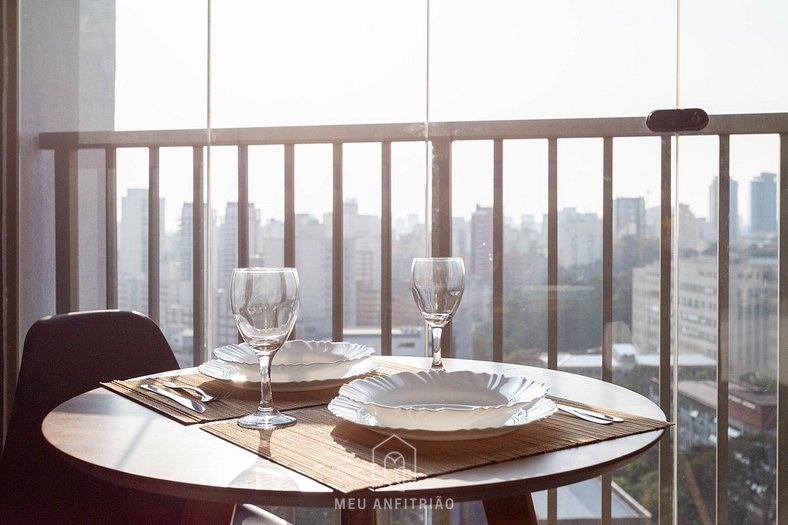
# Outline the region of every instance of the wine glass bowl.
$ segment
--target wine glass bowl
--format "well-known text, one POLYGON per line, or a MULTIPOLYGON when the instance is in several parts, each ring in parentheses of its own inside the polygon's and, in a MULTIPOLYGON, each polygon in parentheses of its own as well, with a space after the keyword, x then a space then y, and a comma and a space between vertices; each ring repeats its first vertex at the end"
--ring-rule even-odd
POLYGON ((271 362, 274 356, 288 338, 296 321, 299 305, 299 281, 296 268, 240 268, 234 270, 232 274, 230 292, 231 305, 236 326, 244 340, 255 352, 259 360, 261 373, 261 402, 254 414, 239 419, 238 425, 246 428, 269 429, 295 424, 295 417, 281 413, 275 408, 272 397, 271 380, 271 362))
POLYGON ((432 341, 432 359, 431 369, 436 370, 443 368, 441 355, 441 341, 442 329, 451 319, 459 306, 464 290, 464 278, 465 272, 462 258, 453 257, 451 258, 414 258, 412 265, 412 293, 415 301, 421 313, 429 328, 432 341))

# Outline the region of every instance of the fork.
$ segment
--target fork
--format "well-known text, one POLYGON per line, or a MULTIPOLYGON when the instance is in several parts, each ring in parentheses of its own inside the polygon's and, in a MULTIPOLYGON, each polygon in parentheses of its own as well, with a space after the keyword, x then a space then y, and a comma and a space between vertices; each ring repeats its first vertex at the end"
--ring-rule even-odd
POLYGON ((216 397, 208 394, 202 389, 198 387, 187 385, 179 385, 175 383, 169 381, 163 383, 163 387, 164 386, 171 389, 180 389, 189 390, 198 393, 201 397, 201 402, 209 402, 213 401, 217 399, 216 397))

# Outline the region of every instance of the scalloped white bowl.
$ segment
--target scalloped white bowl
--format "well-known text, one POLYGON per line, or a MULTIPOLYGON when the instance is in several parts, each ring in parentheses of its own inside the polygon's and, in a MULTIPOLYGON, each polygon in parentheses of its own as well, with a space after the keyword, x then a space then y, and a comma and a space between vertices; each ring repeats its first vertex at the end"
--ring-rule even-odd
POLYGON ((500 424, 485 428, 467 428, 458 420, 456 427, 444 430, 422 429, 409 429, 398 427, 390 427, 382 423, 361 404, 342 396, 338 396, 329 403, 328 408, 334 415, 345 420, 385 435, 395 434, 404 439, 413 440, 449 442, 492 438, 511 432, 531 423, 547 418, 557 411, 557 407, 553 401, 545 397, 539 398, 525 408, 516 409, 509 413, 508 418, 500 424))
POLYGON ((357 379, 342 386, 339 391, 340 395, 361 405, 384 427, 418 430, 447 431, 459 429, 477 429, 495 427, 503 424, 518 410, 527 408, 545 395, 548 389, 544 384, 524 377, 466 371, 418 371, 357 379))
MULTIPOLYGON (((273 383, 316 381, 322 381, 346 377, 353 370, 358 369, 358 363, 374 354, 374 348, 363 345, 345 342, 291 340, 286 342, 274 357, 271 370, 273 383)), ((259 368, 258 359, 252 348, 245 343, 216 348, 213 355, 219 360, 240 365, 239 367, 234 367, 238 373, 248 377, 256 377, 259 384, 259 368)))

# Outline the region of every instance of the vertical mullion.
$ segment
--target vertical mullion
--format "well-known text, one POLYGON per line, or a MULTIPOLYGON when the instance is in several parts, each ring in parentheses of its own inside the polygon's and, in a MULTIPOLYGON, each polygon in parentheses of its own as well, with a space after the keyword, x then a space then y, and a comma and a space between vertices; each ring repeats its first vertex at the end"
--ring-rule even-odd
MULTIPOLYGON (((557 138, 549 138, 548 143, 548 206, 547 229, 547 298, 548 312, 547 356, 548 368, 553 370, 557 369, 558 344, 558 287, 558 175, 557 138)), ((547 523, 553 525, 557 522, 557 489, 550 489, 547 495, 547 523)))
POLYGON ((106 306, 109 310, 118 308, 117 239, 117 149, 113 147, 105 148, 105 202, 106 216, 105 220, 106 240, 106 306))
MULTIPOLYGON (((603 142, 603 190, 602 279, 602 380, 608 382, 612 382, 613 376, 612 361, 613 335, 612 331, 613 323, 613 283, 613 141, 612 137, 604 137, 603 142)), ((611 474, 604 474, 601 479, 602 492, 601 497, 601 524, 608 525, 612 522, 612 505, 611 474)))
POLYGON ((344 205, 343 200, 343 143, 333 143, 333 201, 332 236, 332 336, 334 341, 341 341, 343 337, 344 313, 343 272, 344 239, 343 226, 344 205))
POLYGON ((730 173, 730 137, 726 135, 719 135, 718 213, 717 284, 717 415, 716 433, 717 437, 716 458, 716 507, 717 525, 728 524, 728 462, 729 458, 728 435, 729 345, 729 279, 730 173))
POLYGON ((777 493, 777 512, 776 523, 782 523, 788 522, 788 482, 781 480, 781 470, 784 474, 786 470, 783 464, 788 456, 788 414, 785 410, 788 406, 788 349, 788 301, 788 134, 782 133, 780 137, 780 168, 778 200, 779 206, 779 225, 778 258, 779 276, 778 291, 778 368, 777 461, 776 467, 777 477, 776 481, 777 493))
POLYGON ((387 141, 381 144, 381 280, 381 355, 389 357, 392 353, 392 215, 391 152, 391 142, 387 141))
POLYGON ((237 258, 239 267, 245 267, 249 266, 249 209, 248 183, 248 145, 238 145, 237 155, 238 181, 238 205, 237 222, 237 258))
POLYGON ((193 335, 194 339, 193 356, 193 364, 197 365, 203 361, 203 353, 205 345, 204 285, 205 269, 204 216, 204 151, 202 146, 194 146, 193 151, 193 186, 192 209, 192 250, 193 310, 193 335))
POLYGON ((159 178, 159 147, 151 146, 149 150, 149 177, 148 200, 148 316, 158 324, 160 320, 159 302, 159 291, 160 281, 159 270, 160 248, 160 219, 159 199, 160 195, 159 178))
POLYGON ((502 139, 495 139, 494 144, 493 199, 493 302, 492 322, 493 326, 493 362, 503 362, 503 346, 504 284, 503 260, 504 248, 504 236, 503 183, 503 143, 502 139))
POLYGON ((79 310, 79 283, 78 262, 79 250, 78 227, 78 168, 77 151, 70 149, 56 149, 55 154, 55 223, 56 245, 56 313, 65 313, 79 310))
MULTIPOLYGON (((659 406, 665 414, 671 414, 671 271, 672 224, 671 187, 671 159, 672 149, 670 136, 661 136, 661 191, 660 272, 659 313, 660 317, 659 398, 659 406)), ((660 440, 659 447, 659 525, 669 525, 672 519, 672 485, 673 469, 670 433, 666 432, 660 440)), ((677 431, 674 427, 673 432, 677 431)))

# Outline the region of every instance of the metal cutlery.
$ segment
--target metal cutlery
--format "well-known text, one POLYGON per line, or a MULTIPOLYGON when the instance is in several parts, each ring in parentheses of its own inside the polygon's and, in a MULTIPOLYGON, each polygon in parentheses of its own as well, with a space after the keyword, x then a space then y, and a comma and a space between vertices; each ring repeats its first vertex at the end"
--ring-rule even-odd
POLYGON ((145 383, 140 385, 141 388, 159 394, 172 400, 191 410, 202 413, 206 410, 205 406, 198 402, 160 388, 154 385, 145 383))
POLYGON ((164 386, 171 389, 181 389, 193 391, 201 396, 201 402, 209 402, 213 401, 217 398, 215 396, 208 394, 202 389, 198 387, 189 385, 179 385, 173 382, 169 381, 163 383, 163 387, 164 386))
POLYGON ((613 422, 621 422, 625 421, 622 418, 610 415, 587 409, 576 407, 571 407, 576 411, 595 417, 613 422))
POLYGON ((623 421, 622 419, 597 412, 585 409, 570 406, 561 404, 556 404, 557 408, 584 420, 599 424, 611 424, 614 422, 619 422, 623 421))

